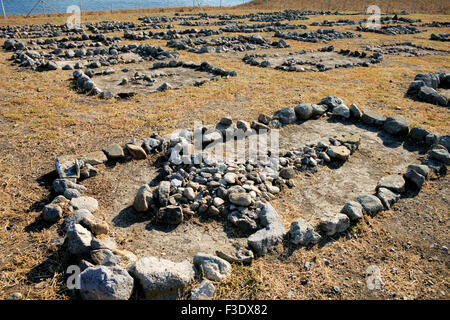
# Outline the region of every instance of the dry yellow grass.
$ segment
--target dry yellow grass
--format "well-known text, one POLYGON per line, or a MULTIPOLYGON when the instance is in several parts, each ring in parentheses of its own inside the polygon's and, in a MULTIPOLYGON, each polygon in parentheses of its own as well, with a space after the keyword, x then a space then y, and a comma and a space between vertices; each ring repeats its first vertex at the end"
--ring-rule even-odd
MULTIPOLYGON (((410 58, 389 56, 379 65, 368 68, 344 69, 321 73, 289 73, 246 65, 236 56, 213 54, 196 55, 182 51, 181 59, 197 62, 207 60, 215 65, 238 72, 238 77, 208 83, 199 88, 188 87, 159 94, 140 95, 129 100, 107 101, 77 93, 70 88, 70 72, 37 73, 14 66, 8 60, 11 54, 0 51, 0 146, 2 150, 0 159, 0 298, 5 299, 13 292, 20 292, 28 299, 68 299, 72 293, 64 289, 62 273, 64 255, 55 251, 54 242, 59 236, 55 226, 41 228, 38 218, 43 205, 49 201, 48 181, 42 176, 53 171, 53 160, 57 155, 94 151, 111 142, 126 142, 132 137, 145 137, 153 132, 166 133, 176 128, 188 126, 196 119, 212 125, 222 116, 229 115, 236 119, 254 120, 260 112, 270 113, 283 107, 301 102, 317 102, 326 95, 335 94, 348 103, 356 103, 363 108, 369 108, 386 115, 398 114, 438 134, 448 133, 450 114, 448 109, 410 100, 403 96, 413 77, 420 72, 450 71, 450 56, 429 56, 410 58)), ((339 240, 319 250, 296 250, 287 258, 273 256, 256 261, 252 267, 234 267, 235 276, 218 286, 218 298, 281 298, 286 299, 329 298, 328 288, 339 279, 351 278, 356 281, 352 275, 342 271, 339 277, 323 266, 320 259, 338 254, 346 255, 353 261, 371 262, 365 255, 371 253, 376 242, 383 243, 385 235, 396 238, 385 229, 394 213, 390 212, 381 218, 362 223, 355 232, 362 238, 351 240, 350 247, 339 240), (310 286, 297 288, 292 295, 288 295, 292 279, 308 279, 310 286), (316 259, 321 267, 310 272, 302 270, 304 263, 316 259)), ((448 50, 448 44, 429 41, 430 30, 425 33, 395 37, 365 33, 361 39, 333 41, 335 48, 361 49, 361 45, 392 41, 408 41, 448 50)), ((400 250, 396 257, 403 259, 401 273, 391 276, 387 284, 391 291, 397 283, 399 295, 409 295, 408 291, 418 293, 417 297, 426 298, 432 295, 427 288, 407 281, 407 270, 417 264, 420 254, 416 252, 402 257, 400 250)), ((174 10, 147 10, 143 13, 131 11, 108 13, 88 13, 83 16, 83 21, 113 20, 118 21, 136 20, 142 14, 173 14, 174 10)), ((65 23, 65 15, 34 16, 26 20, 23 16, 12 17, 3 24, 65 23)), ((366 298, 371 296, 357 285, 346 291, 339 298, 366 298)), ((412 18, 429 21, 448 21, 448 15, 413 14, 412 18)), ((448 290, 448 273, 438 268, 439 290, 448 290)), ((290 41, 292 51, 308 48, 318 48, 322 45, 290 41)), ((439 187, 438 183, 432 183, 426 193, 431 199, 440 200, 433 188, 439 187)), ((256 11, 250 6, 222 11, 238 13, 256 11)), ((334 18, 318 16, 310 19, 307 23, 334 18)), ((150 40, 145 43, 165 46, 165 41, 150 40)), ((433 214, 444 216, 445 210, 439 206, 433 214)), ((389 266, 397 265, 394 257, 389 259, 389 266)), ((338 30, 354 31, 354 27, 342 27, 338 30)), ((219 8, 207 8, 208 12, 220 12, 219 8)), ((365 16, 353 16, 349 19, 361 19, 365 16)), ((261 34, 270 39, 273 33, 261 34)), ((359 272, 364 263, 357 262, 359 272)), ((431 1, 430 9, 439 1, 431 1)), ((309 9, 321 9, 312 5, 309 9)), ((401 239, 395 241, 400 246, 401 239)))

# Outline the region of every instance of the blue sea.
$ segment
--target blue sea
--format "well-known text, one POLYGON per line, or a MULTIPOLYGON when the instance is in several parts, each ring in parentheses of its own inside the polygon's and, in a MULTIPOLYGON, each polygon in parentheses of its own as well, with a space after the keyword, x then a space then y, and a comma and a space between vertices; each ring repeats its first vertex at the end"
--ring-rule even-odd
MULTIPOLYGON (((45 0, 44 9, 40 2, 31 13, 43 13, 45 9, 45 13, 66 12, 69 6, 74 5, 81 6, 82 11, 93 11, 110 10, 112 5, 113 10, 126 9, 153 8, 176 7, 188 7, 193 5, 194 1, 196 5, 207 6, 232 6, 248 2, 249 0, 192 0, 80 0, 45 0)), ((22 14, 26 14, 40 1, 36 0, 3 0, 5 10, 7 15, 22 14)))

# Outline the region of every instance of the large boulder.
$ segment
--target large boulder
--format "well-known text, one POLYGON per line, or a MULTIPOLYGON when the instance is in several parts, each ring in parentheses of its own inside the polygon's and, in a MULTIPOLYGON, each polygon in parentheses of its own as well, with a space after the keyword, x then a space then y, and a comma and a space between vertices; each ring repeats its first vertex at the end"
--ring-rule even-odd
POLYGON ((188 283, 194 279, 195 275, 195 270, 193 265, 186 260, 179 263, 175 263, 171 261, 154 257, 146 257, 140 259, 129 267, 128 272, 138 281, 142 288, 144 293, 147 298, 155 297, 176 291, 179 289, 183 289, 188 283))
POLYGON ((133 278, 128 273, 128 272, 119 267, 96 266, 94 267, 89 267, 80 273, 80 294, 83 300, 128 300, 132 293, 134 282, 133 278))

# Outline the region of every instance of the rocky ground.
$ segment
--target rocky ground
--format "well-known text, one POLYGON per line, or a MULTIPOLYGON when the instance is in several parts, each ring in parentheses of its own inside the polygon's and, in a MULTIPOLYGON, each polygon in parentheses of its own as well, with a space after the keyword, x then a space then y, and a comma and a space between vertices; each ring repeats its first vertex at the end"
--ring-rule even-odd
MULTIPOLYGON (((385 44, 410 41, 435 53, 421 57, 387 55, 376 65, 315 72, 292 73, 269 68, 258 68, 242 63, 244 53, 222 52, 180 52, 180 59, 200 64, 206 60, 219 68, 237 72, 237 77, 226 77, 197 86, 190 83, 175 90, 130 96, 125 99, 103 100, 75 89, 71 70, 36 72, 27 67, 11 63, 11 51, 1 51, 2 107, 0 117, 3 154, 0 159, 1 177, 0 195, 1 207, 1 298, 50 299, 80 298, 79 293, 65 287, 65 267, 74 261, 62 244, 65 234, 63 225, 44 222, 42 209, 56 197, 51 187, 56 177, 54 159, 63 155, 84 154, 117 143, 127 143, 132 138, 145 139, 155 132, 163 134, 191 126, 194 120, 203 120, 204 124, 214 126, 224 115, 251 123, 262 113, 269 114, 290 105, 319 102, 325 95, 336 94, 348 104, 355 103, 362 109, 370 109, 386 116, 399 115, 409 120, 410 127, 419 125, 438 135, 448 134, 448 108, 435 104, 433 99, 423 102, 406 95, 411 82, 423 81, 417 88, 443 89, 440 83, 417 73, 450 72, 446 44, 430 39, 430 34, 437 31, 436 27, 420 27, 417 20, 427 23, 445 21, 445 17, 416 15, 402 22, 421 29, 419 33, 397 35, 359 32, 352 23, 326 23, 341 32, 361 34, 349 39, 323 39, 330 43, 303 42, 287 38, 290 48, 252 49, 254 53, 317 50, 332 44, 338 50, 356 51, 367 46, 383 50, 385 44)), ((359 223, 351 224, 343 233, 326 235, 318 244, 304 247, 292 244, 287 237, 263 257, 255 259, 251 265, 227 264, 210 256, 196 255, 199 251, 211 254, 234 243, 246 246, 248 234, 238 232, 229 219, 194 217, 174 227, 154 224, 150 217, 136 212, 131 206, 138 189, 155 178, 161 160, 157 153, 144 160, 120 161, 94 167, 99 174, 81 182, 87 189, 87 194, 97 199, 95 217, 99 225, 85 220, 83 226, 102 235, 105 222, 110 236, 114 237, 123 256, 133 259, 125 250, 139 257, 154 256, 180 263, 184 258, 197 267, 210 263, 222 266, 225 279, 210 274, 217 299, 448 299, 448 175, 431 175, 419 193, 402 193, 401 199, 389 209, 373 216, 365 215, 359 223)), ((340 166, 321 166, 317 172, 301 171, 292 178, 295 188, 286 187, 279 193, 273 188, 267 191, 276 195, 270 202, 280 216, 284 229, 289 230, 291 223, 302 218, 313 224, 320 222, 323 211, 339 212, 344 204, 362 193, 371 193, 382 176, 404 172, 408 164, 420 162, 426 150, 410 147, 368 126, 325 117, 300 124, 284 126, 280 131, 282 149, 286 151, 327 139, 342 133, 358 133, 361 137, 360 147, 340 166)), ((233 17, 239 24, 270 23, 270 28, 283 28, 275 23, 282 15, 292 25, 307 25, 308 29, 317 30, 311 23, 324 20, 323 14, 311 13, 306 20, 295 14, 267 16, 251 14, 233 17)), ((176 25, 180 19, 150 19, 152 31, 159 22, 165 33, 147 38, 122 39, 122 45, 139 41, 163 48, 175 33, 166 30, 167 22, 176 25)), ((145 27, 119 23, 108 26, 100 23, 88 27, 89 32, 96 31, 120 38, 126 26, 136 32, 145 27)), ((197 288, 201 278, 190 282, 194 275, 185 264, 172 266, 182 272, 189 287, 197 288)), ((129 274, 138 279, 144 277, 147 264, 157 266, 160 262, 142 260, 129 274)), ((274 35, 278 30, 249 28, 249 32, 259 32, 266 42, 281 41, 274 35)), ((124 285, 122 294, 133 288, 128 274, 116 269, 111 275, 119 277, 124 285)), ((133 292, 134 299, 152 291, 145 287, 133 292)), ((328 110, 341 118, 348 110, 342 108, 328 110)), ((47 30, 32 30, 39 36, 53 38, 47 30)), ((134 66, 118 61, 112 68, 120 69, 134 66)), ((188 289, 185 298, 203 294, 195 288, 192 294, 188 289)), ((81 229, 69 231, 69 238, 85 232, 81 229)), ((230 19, 219 15, 210 19, 218 22, 230 19)), ((221 22, 207 26, 218 30, 224 26, 221 22)), ((83 298, 92 298, 90 290, 81 293, 83 298)), ((363 16, 349 16, 350 20, 361 21, 363 16)), ((448 32, 445 25, 438 25, 439 31, 448 32)), ((202 283, 205 292, 211 289, 209 284, 202 283)), ((186 30, 185 23, 174 29, 186 30)), ((218 36, 203 34, 199 38, 218 36)), ((55 66, 61 68, 71 60, 55 66)), ((326 16, 327 20, 343 18, 326 16)), ((266 215, 258 207, 257 214, 266 215)), ((180 36, 190 36, 182 30, 180 36)), ((55 48, 40 48, 47 52, 55 48)), ((243 204, 244 199, 232 200, 243 204)))

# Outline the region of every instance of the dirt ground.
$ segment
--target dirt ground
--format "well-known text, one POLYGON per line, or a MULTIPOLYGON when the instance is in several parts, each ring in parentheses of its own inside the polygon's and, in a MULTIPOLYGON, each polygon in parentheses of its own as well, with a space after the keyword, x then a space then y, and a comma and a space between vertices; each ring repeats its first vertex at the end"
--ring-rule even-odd
MULTIPOLYGON (((412 125, 420 125, 438 134, 448 134, 450 110, 414 100, 404 97, 409 84, 418 72, 450 71, 450 56, 438 54, 420 57, 388 56, 379 64, 365 68, 336 69, 325 72, 292 73, 249 66, 241 61, 243 53, 233 55, 210 53, 199 55, 181 51, 180 60, 197 62, 207 61, 224 69, 238 71, 238 77, 207 82, 202 87, 184 86, 178 90, 138 95, 128 100, 102 100, 72 90, 70 72, 35 72, 18 68, 7 59, 12 55, 0 50, 0 237, 0 299, 6 299, 14 292, 20 292, 25 299, 67 299, 77 297, 64 287, 64 273, 68 258, 57 247, 61 237, 57 225, 47 225, 39 218, 43 206, 52 200, 51 183, 55 179, 54 160, 56 156, 96 151, 111 143, 126 143, 133 137, 144 138, 155 132, 165 134, 177 128, 190 127, 196 119, 212 126, 223 116, 252 121, 262 112, 270 114, 281 108, 304 102, 314 103, 330 94, 338 95, 349 105, 354 102, 362 109, 368 108, 387 116, 395 114, 407 118, 412 125)), ((233 277, 217 285, 217 299, 448 299, 449 292, 449 177, 445 176, 437 180, 429 180, 418 195, 403 198, 390 210, 364 220, 340 237, 330 238, 311 248, 298 248, 286 243, 250 266, 233 266, 233 277), (384 285, 379 289, 369 290, 367 286, 367 267, 377 265, 384 285)), ((296 187, 284 192, 272 203, 288 224, 300 216, 313 220, 323 211, 336 210, 359 193, 372 192, 378 179, 385 174, 402 172, 409 163, 417 163, 421 152, 390 140, 380 134, 353 125, 316 120, 282 129, 282 147, 288 149, 345 131, 361 133, 361 148, 340 168, 323 168, 310 178, 300 174, 296 179, 296 187)), ((154 158, 143 161, 134 161, 100 169, 99 176, 83 181, 90 194, 99 200, 100 209, 98 216, 108 222, 120 246, 139 255, 154 254, 180 261, 199 250, 210 252, 231 241, 244 242, 219 221, 190 221, 172 230, 155 228, 148 219, 127 210, 138 187, 155 177, 154 158)), ((450 32, 449 28, 423 28, 426 32, 413 35, 392 36, 364 33, 362 38, 331 41, 336 49, 360 50, 366 45, 377 45, 394 41, 406 41, 448 51, 448 44, 428 40, 432 32, 450 32)), ((286 40, 292 45, 288 50, 317 49, 325 45, 286 40)), ((448 21, 448 16, 415 14, 411 18, 421 18, 423 22, 448 21)), ((137 20, 138 13, 112 17, 116 21, 137 20)), ((355 32, 355 26, 342 26, 334 29, 355 32)), ((363 16, 338 16, 327 20, 343 18, 358 20, 363 16)), ((166 41, 150 40, 149 44, 165 46, 166 41)), ((325 18, 317 15, 306 22, 320 21, 325 18)), ((273 32, 260 34, 273 41, 273 32)), ((35 19, 18 23, 44 23, 35 19)), ((116 71, 128 65, 117 65, 116 71)), ((86 18, 105 19, 94 16, 86 18)))

